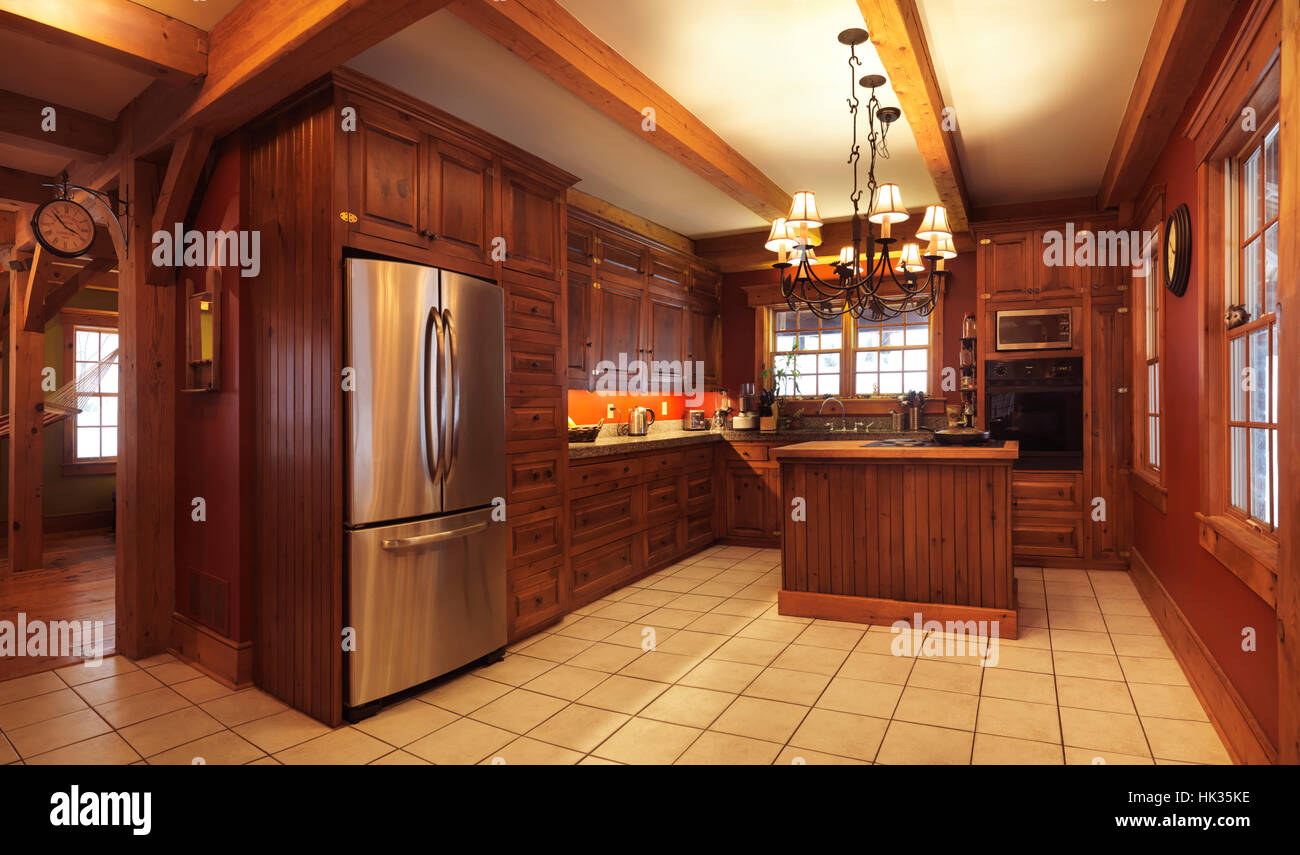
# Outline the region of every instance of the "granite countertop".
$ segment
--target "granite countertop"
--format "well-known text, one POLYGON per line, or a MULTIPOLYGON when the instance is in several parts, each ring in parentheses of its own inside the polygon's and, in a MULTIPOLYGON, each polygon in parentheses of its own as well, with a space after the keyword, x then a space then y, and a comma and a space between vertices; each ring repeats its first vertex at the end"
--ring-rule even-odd
POLYGON ((860 431, 830 431, 817 429, 787 430, 770 432, 734 430, 684 431, 675 426, 664 425, 658 428, 652 425, 646 436, 633 436, 619 435, 619 431, 626 428, 625 424, 605 425, 595 443, 569 443, 569 460, 577 460, 721 441, 732 442, 772 442, 795 443, 814 441, 867 441, 885 439, 931 439, 931 434, 924 432, 860 431))

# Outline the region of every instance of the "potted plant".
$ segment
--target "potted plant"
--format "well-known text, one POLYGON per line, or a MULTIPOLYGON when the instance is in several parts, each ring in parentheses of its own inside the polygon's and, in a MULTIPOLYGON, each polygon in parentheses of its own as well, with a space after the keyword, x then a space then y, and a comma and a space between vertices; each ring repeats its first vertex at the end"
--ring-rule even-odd
POLYGON ((800 372, 797 367, 798 343, 797 340, 792 350, 781 358, 782 365, 774 371, 770 368, 764 367, 761 372, 760 413, 760 431, 775 431, 790 424, 791 419, 781 417, 781 402, 783 397, 793 397, 799 395, 799 382, 800 372), (782 396, 780 391, 788 379, 792 395, 782 396))

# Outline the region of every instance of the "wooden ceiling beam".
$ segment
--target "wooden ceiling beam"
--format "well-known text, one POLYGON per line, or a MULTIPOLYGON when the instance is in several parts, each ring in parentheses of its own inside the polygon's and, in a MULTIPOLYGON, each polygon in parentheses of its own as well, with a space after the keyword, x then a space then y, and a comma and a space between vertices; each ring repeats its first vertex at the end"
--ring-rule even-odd
POLYGON ((202 129, 192 129, 174 144, 154 214, 153 227, 154 232, 170 229, 173 224, 183 222, 197 183, 213 141, 212 135, 202 129))
POLYGON ((1104 172, 1097 198, 1098 208, 1109 208, 1134 199, 1168 140, 1237 4, 1237 0, 1162 0, 1118 133, 1104 172))
POLYGON ((956 124, 953 130, 945 130, 944 111, 946 104, 938 83, 915 0, 857 0, 872 43, 875 47, 899 106, 935 185, 940 201, 946 207, 953 232, 968 231, 970 212, 969 198, 956 147, 956 124))
POLYGON ((192 82, 208 72, 208 34, 197 28, 129 0, 0 0, 0 27, 22 33, 50 44, 74 49, 174 84, 192 82))
POLYGON ((555 0, 514 0, 504 3, 491 0, 457 0, 448 7, 469 24, 483 32, 597 110, 679 162, 767 221, 787 214, 791 197, 669 94, 580 23, 555 0), (644 130, 648 107, 654 110, 653 130, 644 130))
POLYGON ((208 73, 198 87, 180 88, 154 83, 124 109, 119 117, 120 133, 117 149, 105 164, 77 164, 69 171, 77 183, 98 189, 119 178, 122 164, 157 154, 191 130, 202 129, 218 140, 353 57, 447 5, 450 0, 302 0, 293 4, 275 0, 244 0, 209 33, 208 73))
POLYGON ((118 262, 114 257, 92 259, 82 268, 63 281, 50 287, 45 295, 37 323, 41 331, 66 304, 69 300, 94 278, 114 268, 118 262))
POLYGON ((56 178, 4 167, 0 167, 0 200, 4 200, 31 205, 40 204, 53 198, 53 188, 42 185, 58 182, 56 178))
POLYGON ((105 157, 113 151, 116 143, 116 130, 112 122, 84 112, 5 90, 0 90, 0 141, 26 149, 35 149, 65 156, 70 159, 105 157), (53 121, 53 130, 45 130, 46 121, 53 121), (46 110, 54 110, 47 120, 46 110))

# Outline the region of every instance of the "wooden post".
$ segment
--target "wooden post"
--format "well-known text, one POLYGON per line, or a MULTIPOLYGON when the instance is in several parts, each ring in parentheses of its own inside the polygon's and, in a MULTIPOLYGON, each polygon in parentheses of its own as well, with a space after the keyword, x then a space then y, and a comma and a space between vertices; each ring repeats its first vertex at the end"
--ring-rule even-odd
POLYGON ((127 161, 122 168, 120 189, 130 208, 126 228, 129 239, 128 259, 119 267, 119 448, 117 469, 116 640, 119 651, 134 658, 152 655, 166 648, 174 606, 175 418, 175 292, 150 284, 151 228, 159 178, 154 166, 144 161, 127 161))
POLYGON ((1297 374, 1300 370, 1300 172, 1300 57, 1300 8, 1295 0, 1283 3, 1281 57, 1279 161, 1282 165, 1280 194, 1279 321, 1279 342, 1282 392, 1278 401, 1280 502, 1278 511, 1280 538, 1276 602, 1278 625, 1279 764, 1300 764, 1300 398, 1296 391, 1297 374))
POLYGON ((42 491, 43 446, 42 423, 43 394, 41 389, 44 343, 44 332, 26 332, 25 326, 28 272, 10 271, 10 307, 8 338, 11 344, 11 357, 8 364, 10 399, 9 478, 8 491, 9 525, 7 547, 9 572, 19 572, 40 568, 42 564, 42 491))

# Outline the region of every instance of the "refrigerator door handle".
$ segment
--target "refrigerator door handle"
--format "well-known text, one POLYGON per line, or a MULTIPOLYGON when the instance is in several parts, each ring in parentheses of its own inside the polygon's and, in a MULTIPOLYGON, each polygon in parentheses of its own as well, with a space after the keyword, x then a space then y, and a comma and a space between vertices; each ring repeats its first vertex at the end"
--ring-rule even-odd
POLYGON ((381 541, 381 548, 385 550, 395 550, 412 549, 447 541, 462 538, 488 529, 488 521, 483 521, 469 526, 449 531, 407 538, 389 539, 381 541))
POLYGON ((446 356, 448 402, 444 415, 447 426, 446 434, 447 452, 442 472, 444 478, 448 476, 457 458, 459 443, 460 417, 460 386, 456 352, 456 340, 455 327, 450 309, 444 309, 442 321, 446 331, 445 358, 446 356))
POLYGON ((441 355, 444 337, 439 309, 431 306, 426 322, 425 331, 425 402, 424 425, 427 469, 431 480, 437 483, 444 446, 444 438, 441 422, 441 414, 438 412, 438 422, 435 429, 435 407, 441 408, 442 387, 441 380, 441 355))

